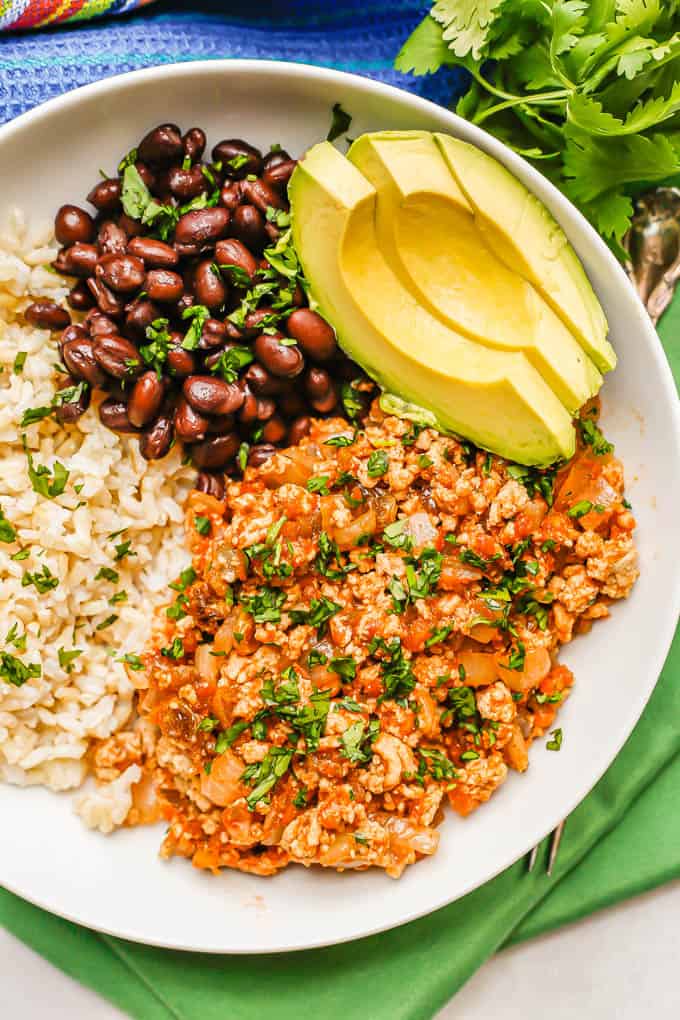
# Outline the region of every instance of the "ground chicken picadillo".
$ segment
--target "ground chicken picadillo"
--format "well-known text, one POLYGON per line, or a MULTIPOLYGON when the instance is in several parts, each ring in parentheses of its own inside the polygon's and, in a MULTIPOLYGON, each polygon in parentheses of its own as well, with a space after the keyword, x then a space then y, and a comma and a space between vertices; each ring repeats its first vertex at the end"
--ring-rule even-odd
POLYGON ((563 735, 552 724, 574 681, 570 669, 555 662, 559 647, 609 613, 610 603, 628 595, 637 575, 633 516, 624 497, 623 469, 596 425, 597 407, 590 404, 579 424, 579 447, 573 460, 555 470, 528 469, 395 417, 385 417, 375 403, 363 428, 355 430, 339 419, 318 420, 300 445, 278 453, 228 486, 224 502, 195 491, 188 500, 187 527, 193 561, 174 585, 174 601, 159 615, 150 648, 140 657, 128 656, 129 672, 139 690, 140 729, 103 742, 94 755, 95 774, 109 780, 135 762, 145 771, 128 824, 159 813, 169 823, 161 854, 186 856, 199 868, 229 867, 268 876, 292 862, 347 870, 377 865, 396 878, 408 864, 435 852, 445 802, 466 817, 504 782, 509 769, 526 770, 530 743, 544 734, 551 749, 559 749, 563 735))

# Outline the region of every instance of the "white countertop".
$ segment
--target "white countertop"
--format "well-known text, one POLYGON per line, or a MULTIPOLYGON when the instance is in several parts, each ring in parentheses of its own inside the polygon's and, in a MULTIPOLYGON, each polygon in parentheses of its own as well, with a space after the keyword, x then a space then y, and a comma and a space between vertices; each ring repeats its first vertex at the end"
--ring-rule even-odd
MULTIPOLYGON (((437 1020, 543 1020, 656 1020, 676 1020, 680 1014, 680 881, 602 912, 578 923, 505 952, 490 960, 440 1013, 437 1020)), ((0 928, 0 980, 3 1016, 20 1020, 125 1020, 124 1014, 65 976, 0 928)))

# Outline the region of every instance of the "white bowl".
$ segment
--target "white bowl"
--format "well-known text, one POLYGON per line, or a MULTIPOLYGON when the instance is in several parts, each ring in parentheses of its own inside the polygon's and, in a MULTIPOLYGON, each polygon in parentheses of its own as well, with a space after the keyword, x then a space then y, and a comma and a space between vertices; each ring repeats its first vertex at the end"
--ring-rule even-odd
POLYGON ((657 337, 622 269, 587 222, 549 182, 495 139, 441 108, 399 90, 351 75, 302 65, 234 60, 164 66, 112 78, 57 98, 0 129, 0 186, 5 206, 17 204, 34 214, 51 216, 62 202, 81 201, 97 179, 99 166, 110 170, 153 124, 170 120, 207 129, 210 144, 223 137, 242 136, 264 147, 277 141, 296 155, 328 133, 331 106, 338 101, 352 114, 351 136, 367 130, 418 128, 447 131, 479 146, 509 167, 552 210, 580 255, 607 314, 620 363, 604 387, 604 427, 625 464, 629 495, 637 518, 642 574, 629 601, 614 608, 611 619, 565 649, 563 659, 576 673, 575 692, 559 715, 565 739, 559 755, 535 745, 528 774, 512 776, 491 802, 465 821, 447 814, 438 854, 411 867, 397 883, 378 872, 340 873, 291 867, 276 878, 263 879, 225 870, 218 879, 179 860, 162 864, 155 855, 162 835, 157 828, 123 831, 108 839, 85 830, 71 811, 68 796, 3 787, 1 794, 0 880, 11 890, 56 914, 128 939, 180 949, 237 953, 282 951, 341 942, 395 926, 439 908, 490 879, 526 852, 576 806, 607 768, 634 727, 653 688, 672 639, 680 604, 680 415, 673 380, 657 337))

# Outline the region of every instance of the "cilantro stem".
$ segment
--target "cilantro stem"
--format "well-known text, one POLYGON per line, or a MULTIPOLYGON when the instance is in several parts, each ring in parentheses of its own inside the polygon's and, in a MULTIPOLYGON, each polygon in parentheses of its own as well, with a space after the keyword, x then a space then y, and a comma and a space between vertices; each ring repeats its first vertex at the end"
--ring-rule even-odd
POLYGON ((521 96, 516 93, 510 93, 503 90, 494 85, 487 79, 474 67, 467 68, 475 80, 487 91, 501 99, 513 101, 513 105, 518 102, 521 103, 541 103, 546 100, 550 100, 558 98, 563 99, 567 99, 573 89, 552 90, 540 93, 531 93, 527 95, 521 96))
POLYGON ((530 106, 536 104, 540 104, 544 106, 558 106, 565 102, 569 97, 571 93, 566 90, 562 90, 551 93, 546 93, 519 97, 499 103, 491 107, 476 115, 473 119, 473 123, 478 125, 482 123, 490 117, 503 110, 519 106, 530 106))

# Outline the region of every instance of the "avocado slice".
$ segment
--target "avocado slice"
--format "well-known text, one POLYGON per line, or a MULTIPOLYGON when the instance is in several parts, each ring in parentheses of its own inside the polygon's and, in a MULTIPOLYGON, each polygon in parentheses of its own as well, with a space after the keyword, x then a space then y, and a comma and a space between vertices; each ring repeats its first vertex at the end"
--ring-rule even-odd
POLYGON ((504 457, 527 464, 544 465, 574 453, 575 435, 569 413, 523 354, 491 350, 452 329, 430 313, 390 269, 378 246, 375 224, 376 191, 361 173, 327 141, 312 147, 295 170, 288 189, 292 207, 293 238, 316 305, 336 329, 341 346, 387 391, 396 393, 405 401, 429 410, 432 423, 445 432, 459 434, 504 457))
POLYGON ((412 131, 365 134, 352 144, 347 157, 377 189, 376 229, 380 247, 391 268, 424 305, 449 326, 490 347, 524 353, 572 415, 601 388, 603 378, 567 328, 529 282, 501 261, 478 231, 473 209, 456 183, 430 132, 412 131))
POLYGON ((600 371, 607 372, 616 366, 616 354, 607 339, 608 327, 604 313, 581 264, 562 229, 543 204, 503 165, 473 145, 437 132, 434 138, 457 183, 473 207, 479 230, 500 259, 534 285, 573 334, 600 371))

